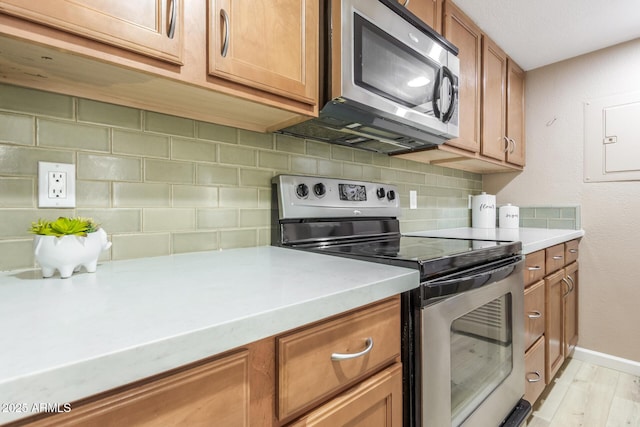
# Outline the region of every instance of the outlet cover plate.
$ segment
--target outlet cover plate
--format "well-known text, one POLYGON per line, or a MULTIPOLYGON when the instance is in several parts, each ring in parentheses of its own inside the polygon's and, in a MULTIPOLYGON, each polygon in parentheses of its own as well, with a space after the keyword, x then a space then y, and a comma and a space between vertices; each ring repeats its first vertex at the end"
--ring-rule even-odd
POLYGON ((71 164, 44 162, 38 162, 38 206, 42 208, 73 208, 76 206, 75 195, 76 180, 75 173, 75 165, 71 164), (51 197, 49 190, 52 184, 49 183, 50 175, 63 173, 66 179, 66 183, 63 193, 63 197, 51 197))

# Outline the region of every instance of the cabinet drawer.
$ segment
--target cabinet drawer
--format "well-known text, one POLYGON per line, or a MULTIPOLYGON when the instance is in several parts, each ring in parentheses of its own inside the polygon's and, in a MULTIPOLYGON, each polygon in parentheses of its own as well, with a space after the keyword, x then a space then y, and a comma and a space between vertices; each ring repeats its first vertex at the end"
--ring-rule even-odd
POLYGON ((323 427, 346 426, 385 427, 402 426, 402 365, 398 363, 361 383, 294 423, 289 427, 323 427))
POLYGON ((544 277, 546 273, 545 266, 545 249, 525 255, 525 259, 524 276, 525 287, 530 285, 540 280, 544 277))
POLYGON ((357 381, 392 362, 400 355, 400 303, 398 297, 373 306, 277 338, 278 394, 278 416, 281 421, 300 410, 357 381), (352 354, 362 352, 370 348, 367 354, 349 359, 335 360, 334 354, 352 354))
POLYGON ((540 337, 544 334, 545 326, 545 282, 542 280, 524 290, 525 332, 525 349, 529 348, 540 337))
POLYGON ((579 240, 576 239, 565 243, 565 266, 577 260, 579 252, 578 251, 579 240))
POLYGON ((545 341, 543 336, 525 353, 525 394, 524 398, 533 405, 545 388, 545 341))
POLYGON ((546 257, 545 261, 546 273, 547 275, 562 268, 565 264, 564 249, 564 244, 559 244, 546 249, 546 257))

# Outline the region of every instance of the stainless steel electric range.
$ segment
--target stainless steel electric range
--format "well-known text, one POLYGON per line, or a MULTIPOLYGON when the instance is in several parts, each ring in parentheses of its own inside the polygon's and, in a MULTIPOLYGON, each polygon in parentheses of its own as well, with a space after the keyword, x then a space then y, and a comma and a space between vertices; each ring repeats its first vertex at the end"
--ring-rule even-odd
POLYGON ((272 245, 419 269, 420 280, 415 289, 402 295, 402 347, 405 427, 482 426, 520 426, 532 407, 524 399, 524 324, 522 258, 520 242, 510 242, 420 237, 401 235, 399 219, 401 212, 398 188, 390 184, 310 176, 280 175, 272 180, 272 245))

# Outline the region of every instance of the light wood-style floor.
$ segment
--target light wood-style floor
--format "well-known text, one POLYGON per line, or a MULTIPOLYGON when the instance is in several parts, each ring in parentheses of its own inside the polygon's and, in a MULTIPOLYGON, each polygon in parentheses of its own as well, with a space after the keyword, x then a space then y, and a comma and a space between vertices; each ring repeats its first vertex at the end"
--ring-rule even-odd
POLYGON ((531 415, 527 423, 528 427, 640 427, 640 378, 625 373, 569 358, 556 378, 553 387, 542 395, 534 407, 531 415))

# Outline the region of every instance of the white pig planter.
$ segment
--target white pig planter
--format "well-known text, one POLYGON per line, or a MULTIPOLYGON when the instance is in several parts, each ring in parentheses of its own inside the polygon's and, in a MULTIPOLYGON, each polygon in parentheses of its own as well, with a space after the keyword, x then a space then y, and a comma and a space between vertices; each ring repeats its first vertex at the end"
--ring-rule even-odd
MULTIPOLYGON (((98 258, 101 252, 110 248, 112 243, 108 241, 106 232, 90 220, 85 220, 89 225, 86 229, 61 235, 42 234, 38 233, 34 238, 34 251, 35 259, 41 267, 43 277, 47 278, 53 276, 55 269, 59 271, 62 278, 69 278, 75 271, 79 271, 81 267, 85 267, 88 272, 92 273, 96 271, 98 258)), ((46 223, 49 227, 62 219, 69 221, 66 217, 52 223, 46 223)), ((34 224, 31 231, 35 233, 34 228, 38 225, 34 224)))

